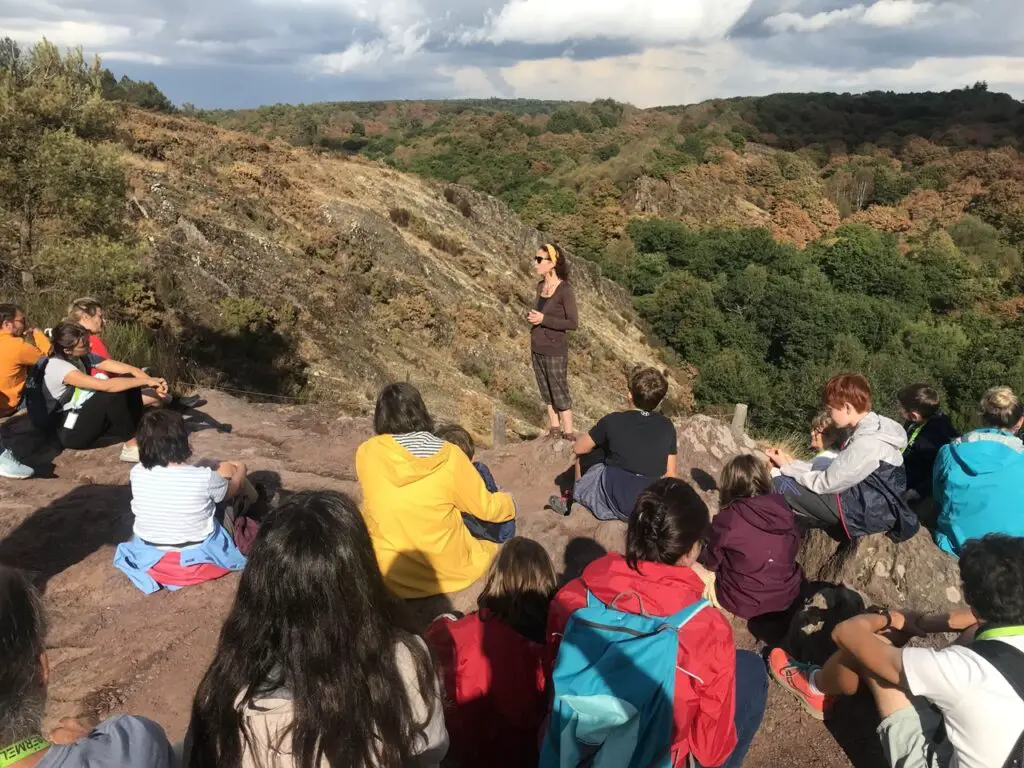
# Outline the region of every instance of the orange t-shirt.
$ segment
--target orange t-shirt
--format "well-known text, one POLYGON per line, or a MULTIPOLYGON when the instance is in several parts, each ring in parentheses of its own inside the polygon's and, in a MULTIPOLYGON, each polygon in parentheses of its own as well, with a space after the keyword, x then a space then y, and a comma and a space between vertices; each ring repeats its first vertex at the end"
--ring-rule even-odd
POLYGON ((42 356, 49 354, 51 347, 49 340, 40 332, 36 331, 31 342, 23 338, 15 337, 11 333, 0 332, 0 416, 10 415, 19 403, 29 370, 42 356))

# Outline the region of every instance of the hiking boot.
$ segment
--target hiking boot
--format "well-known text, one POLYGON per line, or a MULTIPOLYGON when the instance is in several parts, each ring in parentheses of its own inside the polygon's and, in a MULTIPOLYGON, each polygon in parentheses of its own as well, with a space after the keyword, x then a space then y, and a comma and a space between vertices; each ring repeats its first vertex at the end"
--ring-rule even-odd
POLYGON ((566 517, 569 515, 571 505, 571 501, 568 496, 551 496, 549 499, 548 506, 555 512, 561 516, 566 517))
POLYGON ((139 449, 137 444, 133 446, 126 444, 122 448, 119 459, 123 462, 137 464, 139 461, 139 449))
POLYGON ((18 480, 31 478, 34 474, 34 469, 18 461, 10 450, 4 450, 0 456, 0 477, 18 480))
POLYGON ((552 440, 557 440, 563 437, 563 434, 560 428, 552 427, 548 429, 547 437, 552 440))
POLYGON ((824 694, 816 692, 812 687, 810 682, 812 674, 820 667, 809 664, 798 662, 781 648, 773 648, 768 657, 768 667, 773 678, 785 689, 796 697, 807 712, 816 719, 825 720, 826 698, 824 694))

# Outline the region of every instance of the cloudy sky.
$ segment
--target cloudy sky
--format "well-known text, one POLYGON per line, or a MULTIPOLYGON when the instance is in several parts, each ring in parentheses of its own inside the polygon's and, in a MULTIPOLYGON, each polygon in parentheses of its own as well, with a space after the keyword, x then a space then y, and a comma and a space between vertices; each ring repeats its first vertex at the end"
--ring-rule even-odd
POLYGON ((0 33, 28 43, 45 37, 63 46, 82 45, 117 73, 154 81, 176 102, 208 107, 254 106, 262 103, 362 99, 484 97, 494 96, 589 100, 610 97, 642 106, 689 103, 715 97, 813 90, 855 91, 948 89, 986 80, 991 87, 1024 99, 1024 0, 0 0, 0 33))

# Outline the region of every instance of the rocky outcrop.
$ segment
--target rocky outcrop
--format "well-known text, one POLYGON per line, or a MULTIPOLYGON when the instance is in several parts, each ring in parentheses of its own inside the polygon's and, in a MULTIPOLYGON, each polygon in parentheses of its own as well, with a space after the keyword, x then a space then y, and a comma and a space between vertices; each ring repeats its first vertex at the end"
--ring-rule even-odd
POLYGON ((807 578, 841 584, 861 592, 869 603, 930 612, 948 611, 964 605, 956 560, 935 545, 928 530, 923 528, 910 540, 897 544, 881 533, 852 542, 837 542, 822 531, 811 531, 806 538, 799 557, 807 578))

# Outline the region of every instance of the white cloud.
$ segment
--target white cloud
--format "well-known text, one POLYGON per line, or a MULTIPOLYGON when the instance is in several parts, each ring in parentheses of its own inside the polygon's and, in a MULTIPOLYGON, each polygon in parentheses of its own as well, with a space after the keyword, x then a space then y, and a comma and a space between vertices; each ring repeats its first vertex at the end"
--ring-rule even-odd
POLYGON ((515 42, 539 44, 598 38, 634 40, 640 42, 665 43, 717 39, 723 37, 751 6, 753 0, 636 0, 628 4, 618 0, 510 0, 498 14, 491 16, 486 27, 464 33, 463 40, 483 40, 494 43, 515 42))
POLYGON ((165 65, 168 61, 165 57, 149 53, 137 51, 104 51, 99 54, 103 61, 110 61, 142 63, 156 65, 165 65))
POLYGON ((132 29, 126 26, 87 22, 65 21, 54 22, 15 18, 2 20, 3 33, 12 37, 20 42, 34 43, 44 38, 59 46, 66 47, 80 46, 89 47, 104 46, 124 42, 132 37, 132 29))
POLYGON ((881 0, 865 9, 862 19, 863 23, 878 27, 902 27, 933 7, 932 2, 914 2, 914 0, 881 0))
POLYGON ((353 71, 378 62, 385 53, 385 46, 380 42, 369 44, 358 42, 350 45, 342 52, 315 56, 311 61, 312 68, 324 74, 338 75, 353 71))
POLYGON ((868 6, 859 3, 850 7, 821 12, 806 17, 798 12, 787 11, 767 18, 764 23, 770 29, 776 32, 799 32, 804 33, 817 32, 834 25, 849 22, 855 22, 874 27, 903 27, 935 6, 930 2, 915 2, 915 0, 881 0, 868 6))

